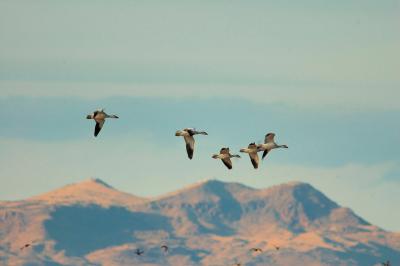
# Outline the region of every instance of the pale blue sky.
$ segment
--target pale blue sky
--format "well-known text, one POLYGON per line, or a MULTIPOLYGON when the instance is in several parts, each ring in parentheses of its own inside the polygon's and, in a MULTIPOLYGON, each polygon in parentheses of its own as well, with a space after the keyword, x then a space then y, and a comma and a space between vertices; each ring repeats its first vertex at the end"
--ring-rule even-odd
POLYGON ((265 187, 291 180, 308 181, 340 204, 350 207, 367 220, 384 228, 400 231, 400 213, 393 211, 398 209, 400 182, 400 103, 400 62, 399 1, 304 1, 300 2, 278 1, 87 1, 0 1, 0 10, 0 200, 24 198, 91 177, 101 178, 117 188, 142 196, 155 196, 206 178, 240 182, 257 187, 265 187), (247 157, 234 162, 234 171, 228 171, 210 156, 222 146, 237 150, 252 141, 261 141, 267 131, 277 132, 277 141, 289 145, 288 151, 274 151, 258 171, 253 170, 247 157), (210 136, 198 138, 194 161, 186 159, 183 140, 174 136, 175 129, 193 126, 209 131, 210 136), (98 139, 93 139, 93 123, 83 118, 99 106, 119 115, 121 119, 107 122, 98 139))

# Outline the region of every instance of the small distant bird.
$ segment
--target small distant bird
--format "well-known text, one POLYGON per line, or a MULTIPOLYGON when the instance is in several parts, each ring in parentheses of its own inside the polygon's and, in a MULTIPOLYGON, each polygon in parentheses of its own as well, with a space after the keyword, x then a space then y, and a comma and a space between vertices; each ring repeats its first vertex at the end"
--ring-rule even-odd
POLYGON ((390 261, 386 261, 388 262, 382 262, 382 265, 385 266, 390 266, 390 261))
POLYGON ((104 112, 104 109, 100 109, 95 111, 91 114, 87 115, 86 119, 91 119, 95 120, 96 124, 94 134, 95 137, 97 137, 105 122, 105 119, 108 118, 119 118, 118 116, 114 115, 109 115, 104 112))
POLYGON ((140 256, 145 252, 142 250, 138 249, 137 248, 135 253, 139 256, 140 256))
POLYGON ((194 148, 195 141, 193 136, 196 135, 200 134, 201 135, 208 135, 208 133, 204 131, 198 131, 193 128, 184 128, 186 129, 176 131, 175 136, 180 136, 184 137, 184 138, 186 145, 187 154, 190 160, 191 159, 193 158, 194 148))
POLYGON ((167 245, 163 245, 162 244, 161 249, 163 249, 164 253, 168 252, 169 249, 167 245))
POLYGON ((258 167, 259 161, 259 157, 257 153, 258 151, 257 145, 253 142, 248 145, 248 148, 246 148, 240 149, 240 152, 248 153, 251 160, 252 166, 253 164, 254 169, 257 169, 258 167))
POLYGON ((279 246, 273 245, 276 250, 279 250, 281 248, 279 246))
POLYGON ((264 159, 270 150, 271 151, 272 149, 281 148, 288 148, 288 146, 286 145, 280 145, 276 144, 274 140, 275 134, 273 133, 267 133, 265 137, 264 144, 260 144, 257 146, 258 150, 259 151, 263 151, 262 159, 264 159))
POLYGON ((263 252, 262 249, 258 248, 251 248, 250 251, 257 252, 261 252, 259 253, 263 252))
POLYGON ((33 245, 36 241, 31 241, 33 242, 27 243, 21 247, 20 248, 21 251, 24 249, 29 247, 33 245))
POLYGON ((20 248, 21 251, 26 248, 30 247, 31 245, 32 244, 28 243, 26 244, 20 248))
POLYGON ((230 148, 222 148, 219 154, 214 154, 212 157, 212 158, 217 159, 221 159, 224 164, 228 169, 232 169, 232 163, 230 159, 236 157, 236 158, 240 158, 240 156, 238 155, 234 155, 230 154, 229 149, 230 148))
POLYGON ((241 266, 241 263, 237 263, 235 264, 233 265, 235 266, 241 266))

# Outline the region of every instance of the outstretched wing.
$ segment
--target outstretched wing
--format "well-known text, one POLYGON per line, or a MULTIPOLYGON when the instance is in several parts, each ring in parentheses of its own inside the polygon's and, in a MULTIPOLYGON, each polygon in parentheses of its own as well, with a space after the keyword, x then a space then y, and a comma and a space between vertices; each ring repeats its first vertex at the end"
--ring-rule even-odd
POLYGON ((225 158, 223 159, 222 160, 222 161, 224 164, 228 169, 232 169, 232 163, 230 159, 231 158, 225 158))
POLYGON ((254 152, 250 153, 249 152, 249 156, 251 160, 252 164, 255 170, 256 169, 258 168, 259 161, 259 157, 257 153, 257 152, 252 153, 254 152))
POLYGON ((264 144, 265 143, 275 142, 274 141, 275 134, 273 133, 267 133, 265 136, 264 144))
POLYGON ((264 150, 262 157, 262 159, 264 159, 268 153, 270 151, 268 150, 264 150))
POLYGON ((104 124, 105 120, 100 120, 102 121, 96 122, 96 124, 94 134, 95 137, 97 137, 97 136, 101 130, 104 124))
POLYGON ((184 136, 184 139, 186 144, 186 148, 189 159, 192 159, 193 158, 194 148, 195 141, 193 137, 194 136, 184 136))

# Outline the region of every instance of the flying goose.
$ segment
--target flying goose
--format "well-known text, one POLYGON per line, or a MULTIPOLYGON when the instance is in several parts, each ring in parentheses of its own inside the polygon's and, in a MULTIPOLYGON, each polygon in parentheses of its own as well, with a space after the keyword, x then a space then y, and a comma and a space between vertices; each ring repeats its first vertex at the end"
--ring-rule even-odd
POLYGON ((254 169, 257 169, 258 167, 259 161, 259 157, 257 153, 258 149, 256 144, 253 142, 248 145, 248 148, 246 148, 240 149, 240 152, 248 153, 251 160, 252 166, 253 164, 254 169))
POLYGON ((263 249, 257 248, 251 248, 250 251, 256 252, 260 252, 261 254, 262 250, 263 249))
POLYGON ((98 135, 104 124, 106 118, 119 118, 118 116, 114 115, 109 115, 104 112, 104 109, 100 109, 95 111, 94 110, 93 114, 88 114, 86 118, 89 119, 94 119, 96 123, 94 134, 95 138, 98 135))
POLYGON ((230 158, 237 157, 235 158, 240 158, 240 156, 238 155, 234 155, 230 154, 229 149, 230 148, 222 148, 219 154, 215 154, 211 157, 215 159, 221 159, 224 164, 228 169, 232 169, 232 163, 230 159, 230 158))
POLYGON ((176 131, 175 136, 183 136, 186 144, 186 148, 189 159, 191 159, 193 158, 194 148, 195 141, 193 136, 196 135, 200 134, 203 135, 208 135, 206 132, 202 131, 198 131, 193 128, 184 128, 186 129, 176 131))
POLYGON ((26 248, 30 247, 31 245, 31 243, 28 243, 26 244, 21 247, 20 248, 21 251, 26 248))
POLYGON ((33 245, 36 241, 35 239, 34 241, 32 241, 29 243, 27 243, 21 247, 20 248, 21 251, 26 248, 27 248, 33 245))
POLYGON ((279 246, 273 245, 273 247, 277 250, 281 249, 280 248, 279 246))
POLYGON ((275 134, 273 133, 267 133, 265 137, 265 139, 264 144, 260 144, 257 146, 258 150, 259 151, 263 151, 262 159, 266 158, 265 157, 268 153, 270 151, 273 149, 280 148, 288 148, 288 146, 286 145, 280 145, 276 144, 274 140, 275 134))
POLYGON ((137 249, 136 249, 135 253, 139 256, 140 256, 145 252, 143 250, 137 249))

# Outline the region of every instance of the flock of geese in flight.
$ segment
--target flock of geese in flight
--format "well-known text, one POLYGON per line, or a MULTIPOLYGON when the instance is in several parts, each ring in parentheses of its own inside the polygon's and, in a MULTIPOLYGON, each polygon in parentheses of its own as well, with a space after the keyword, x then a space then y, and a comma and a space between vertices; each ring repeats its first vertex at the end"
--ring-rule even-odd
MULTIPOLYGON (((267 133, 265 136, 264 143, 260 144, 256 144, 255 142, 250 143, 247 148, 240 149, 240 152, 248 154, 254 169, 257 169, 259 165, 259 159, 258 152, 263 152, 262 159, 264 159, 269 152, 274 149, 283 148, 287 149, 288 145, 278 145, 275 141, 275 133, 267 133)), ((184 129, 176 131, 175 136, 183 137, 186 145, 187 155, 189 159, 193 159, 195 144, 194 135, 208 135, 208 133, 204 131, 198 131, 194 128, 184 128, 184 129)), ((94 132, 94 136, 97 137, 105 122, 106 118, 120 118, 116 115, 109 115, 103 111, 104 109, 95 110, 92 114, 87 115, 87 119, 93 119, 96 123, 94 132)), ((223 147, 218 154, 211 155, 213 159, 220 159, 225 166, 229 169, 233 168, 231 158, 242 158, 237 154, 231 154, 229 147, 223 147)), ((263 252, 258 248, 253 248, 249 250, 255 253, 263 252)), ((137 249, 135 253, 140 257, 144 252, 143 250, 137 249)), ((164 245, 160 247, 166 254, 168 251, 168 247, 164 245)), ((390 262, 389 261, 381 263, 384 266, 390 266, 390 262)), ((280 250, 278 246, 274 246, 276 250, 280 250)), ((241 264, 237 262, 236 266, 240 266, 241 264)))
MULTIPOLYGON (((259 159, 258 152, 263 152, 262 157, 263 160, 272 149, 283 148, 287 149, 288 145, 279 145, 274 141, 275 133, 266 133, 264 143, 260 144, 256 144, 255 142, 250 143, 247 148, 240 149, 240 152, 248 154, 254 169, 257 169, 259 165, 259 159)), ((179 136, 185 139, 187 155, 189 159, 193 158, 195 143, 194 135, 208 135, 208 133, 204 131, 198 131, 193 128, 184 128, 184 129, 176 131, 175 136, 179 136)), ((94 133, 96 138, 104 125, 106 119, 109 118, 118 119, 118 115, 108 115, 103 108, 95 111, 91 114, 87 115, 86 119, 93 119, 96 123, 94 133)), ((223 147, 218 154, 211 155, 213 159, 220 159, 228 169, 232 169, 232 163, 231 158, 241 158, 239 155, 230 153, 229 147, 223 147)), ((21 251, 35 244, 36 240, 26 244, 20 248, 21 251)), ((169 247, 166 245, 159 246, 164 253, 165 254, 169 252, 169 247)), ((264 252, 259 248, 251 248, 250 251, 255 254, 264 252)), ((144 250, 136 249, 135 253, 138 257, 144 255, 144 250)), ((380 263, 384 266, 390 266, 390 261, 380 263)), ((274 249, 278 251, 281 247, 274 245, 274 249)), ((235 266, 241 266, 241 263, 236 263, 235 266)))
MULTIPOLYGON (((20 248, 21 251, 29 247, 31 247, 37 243, 37 241, 33 241, 31 242, 26 244, 21 247, 20 248)), ((169 249, 170 248, 166 245, 164 244, 160 246, 160 248, 166 256, 167 253, 168 255, 169 249)), ((258 248, 250 248, 252 249, 248 250, 254 254, 262 253, 263 251, 262 249, 258 248)), ((134 252, 137 256, 141 256, 146 252, 142 249, 137 248, 134 252)), ((274 245, 272 246, 276 249, 274 250, 278 250, 281 248, 278 246, 274 245)), ((234 266, 240 266, 243 264, 239 263, 235 263, 234 266)), ((388 261, 389 264, 382 264, 385 266, 390 266, 390 264, 388 261)))
MULTIPOLYGON (((263 160, 272 149, 281 148, 288 148, 287 145, 277 145, 274 140, 275 134, 273 133, 266 134, 264 143, 257 145, 254 142, 249 144, 247 148, 240 149, 240 152, 249 154, 250 159, 254 169, 257 169, 259 164, 259 159, 258 152, 263 152, 262 158, 263 160)), ((183 137, 186 145, 187 157, 192 160, 194 154, 195 142, 194 135, 208 135, 208 133, 204 131, 198 131, 193 128, 184 128, 184 129, 176 131, 175 136, 183 137)), ((96 123, 94 132, 94 136, 97 137, 105 122, 106 118, 120 118, 116 115, 109 115, 103 111, 105 109, 95 110, 92 114, 87 115, 87 119, 93 119, 96 123)), ((223 147, 218 154, 212 155, 212 158, 221 160, 228 169, 232 169, 232 163, 231 158, 240 158, 240 156, 236 154, 231 154, 228 147, 223 147)), ((250 251, 254 253, 263 253, 262 249, 258 248, 251 248, 250 251)), ((138 257, 144 254, 144 250, 136 249, 135 253, 138 257)), ((169 249, 167 245, 162 245, 160 248, 167 254, 169 249)), ((279 250, 279 247, 274 245, 275 250, 279 250)), ((238 263, 234 265, 240 266, 242 264, 238 263)))
MULTIPOLYGON (((254 169, 257 169, 259 164, 259 159, 258 152, 263 152, 262 159, 264 159, 269 152, 273 149, 282 148, 288 148, 288 145, 279 145, 274 141, 275 133, 267 133, 263 144, 255 144, 255 142, 250 143, 247 148, 240 149, 240 152, 249 154, 250 159, 254 169)), ((209 135, 204 131, 198 131, 193 128, 184 128, 186 129, 176 131, 175 136, 182 136, 185 140, 187 152, 189 160, 193 158, 195 140, 193 135, 209 135)), ((232 169, 232 163, 231 158, 242 158, 237 154, 231 154, 229 147, 224 147, 220 149, 219 154, 212 155, 212 159, 220 159, 223 163, 228 169, 232 169)))
MULTIPOLYGON (((274 133, 267 133, 265 137, 264 143, 258 145, 254 142, 250 143, 247 148, 240 149, 240 152, 248 154, 254 169, 257 169, 259 165, 259 159, 258 152, 263 152, 262 159, 264 159, 269 152, 274 149, 281 148, 288 148, 288 145, 279 145, 274 141, 275 135, 274 133)), ((175 136, 183 137, 186 145, 186 149, 187 153, 189 159, 192 159, 194 154, 195 142, 194 135, 208 135, 208 133, 204 131, 198 131, 193 128, 184 128, 184 129, 176 131, 175 136)), ((93 119, 96 123, 94 132, 94 136, 97 137, 103 126, 105 122, 106 118, 113 118, 115 119, 120 118, 116 115, 109 115, 105 113, 104 109, 94 111, 92 114, 87 115, 86 119, 93 119)), ((242 158, 237 154, 231 154, 229 147, 224 147, 220 149, 219 154, 212 155, 212 159, 220 159, 223 163, 228 169, 232 169, 232 163, 231 158, 242 158)))
MULTIPOLYGON (((248 250, 254 254, 261 253, 264 251, 262 249, 258 248, 251 248, 252 249, 248 250)), ((21 251, 35 244, 38 241, 33 241, 30 243, 28 243, 21 247, 20 249, 21 251)), ((160 248, 163 252, 165 254, 167 254, 169 252, 169 248, 168 246, 164 244, 165 245, 161 245, 160 248)), ((142 256, 145 252, 144 250, 137 248, 134 253, 138 256, 142 256)), ((382 266, 391 266, 391 265, 390 261, 386 261, 381 263, 382 266)), ((277 252, 280 248, 279 246, 273 245, 273 246, 277 252)), ((242 264, 240 263, 236 263, 232 266, 242 266, 242 264)))
MULTIPOLYGON (((258 169, 260 158, 259 160, 258 152, 263 152, 262 159, 264 159, 271 150, 281 148, 287 149, 288 145, 280 145, 275 142, 275 133, 267 133, 265 136, 264 143, 258 144, 254 142, 250 143, 246 148, 239 149, 241 153, 247 153, 254 168, 254 169, 258 169)), ((208 135, 208 133, 204 131, 199 131, 194 128, 184 128, 184 129, 176 131, 175 136, 184 138, 188 158, 193 159, 195 144, 194 135, 208 135)), ((108 115, 103 108, 95 111, 91 114, 87 115, 87 119, 93 119, 96 123, 94 132, 94 136, 97 137, 103 126, 107 118, 111 118, 115 119, 120 118, 116 115, 108 115)), ((211 155, 213 159, 220 159, 225 166, 229 169, 233 169, 231 158, 241 158, 241 156, 237 154, 231 154, 229 147, 223 147, 218 154, 211 155)), ((252 248, 249 250, 255 253, 260 253, 263 251, 259 248, 252 248)), ((140 257, 145 251, 138 249, 134 252, 140 257)), ((162 245, 161 248, 166 254, 169 249, 167 245, 162 245)), ((384 266, 390 266, 390 262, 389 261, 381 263, 384 266)), ((275 249, 279 251, 280 247, 274 245, 275 249)), ((241 264, 237 262, 236 266, 240 266, 241 264)))

